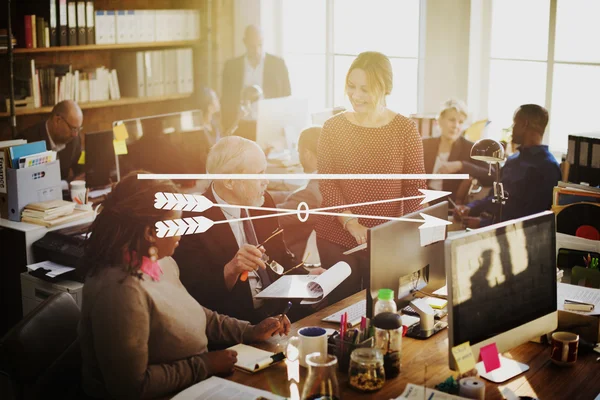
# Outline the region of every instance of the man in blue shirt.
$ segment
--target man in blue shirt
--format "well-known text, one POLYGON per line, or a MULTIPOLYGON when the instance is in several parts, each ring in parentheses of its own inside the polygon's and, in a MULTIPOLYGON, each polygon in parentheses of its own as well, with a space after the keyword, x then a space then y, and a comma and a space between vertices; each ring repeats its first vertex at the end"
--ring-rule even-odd
MULTIPOLYGON (((558 164, 546 145, 542 145, 542 138, 549 119, 547 110, 539 105, 527 104, 516 109, 513 120, 513 143, 519 145, 519 151, 509 157, 501 171, 501 181, 508 196, 506 203, 503 207, 501 217, 502 221, 510 220, 550 209, 552 204, 553 189, 561 178, 561 172, 558 164)), ((499 205, 492 202, 493 194, 483 199, 456 208, 455 215, 460 219, 466 216, 481 217, 480 222, 482 226, 493 222, 481 215, 492 214, 494 222, 499 222, 499 205)), ((477 227, 477 223, 470 223, 470 227, 477 227)))

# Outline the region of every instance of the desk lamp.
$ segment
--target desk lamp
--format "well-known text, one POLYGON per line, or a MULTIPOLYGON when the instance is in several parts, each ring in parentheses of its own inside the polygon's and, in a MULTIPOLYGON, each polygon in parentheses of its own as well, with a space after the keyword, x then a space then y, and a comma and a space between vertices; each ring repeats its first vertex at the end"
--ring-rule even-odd
POLYGON ((237 130, 240 120, 246 117, 251 114, 251 110, 252 104, 262 99, 263 97, 263 91, 261 87, 257 85, 251 85, 243 88, 240 95, 240 100, 239 109, 236 118, 235 122, 230 129, 226 132, 225 136, 231 135, 237 130))
POLYGON ((472 147, 470 154, 471 159, 487 162, 490 166, 490 175, 491 173, 492 164, 496 164, 496 179, 494 182, 494 196, 491 202, 499 204, 499 209, 498 222, 502 221, 502 206, 508 198, 508 193, 504 193, 503 185, 500 181, 500 162, 504 161, 505 155, 505 150, 501 143, 493 139, 479 139, 472 147))

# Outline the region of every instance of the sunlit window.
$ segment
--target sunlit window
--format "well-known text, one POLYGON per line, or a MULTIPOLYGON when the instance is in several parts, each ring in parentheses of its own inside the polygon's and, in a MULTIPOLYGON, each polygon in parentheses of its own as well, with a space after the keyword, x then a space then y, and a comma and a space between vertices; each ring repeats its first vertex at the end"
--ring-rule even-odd
POLYGON ((374 0, 367 2, 360 0, 286 0, 281 2, 281 51, 288 67, 293 94, 308 98, 311 111, 317 112, 326 108, 342 105, 350 107, 344 93, 345 77, 352 60, 362 51, 379 51, 390 57, 394 75, 394 89, 388 100, 388 107, 406 115, 417 112, 418 94, 418 66, 420 22, 420 0, 374 0))

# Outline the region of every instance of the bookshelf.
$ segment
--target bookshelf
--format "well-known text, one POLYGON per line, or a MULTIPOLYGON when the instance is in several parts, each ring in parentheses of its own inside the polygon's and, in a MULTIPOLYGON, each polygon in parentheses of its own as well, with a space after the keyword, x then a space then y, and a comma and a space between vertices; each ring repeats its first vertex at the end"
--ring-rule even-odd
MULTIPOLYGON (((22 48, 22 41, 18 43, 19 47, 13 49, 13 57, 15 61, 33 59, 36 65, 70 64, 74 70, 81 70, 89 67, 104 66, 109 69, 114 68, 121 54, 126 52, 164 50, 177 50, 181 48, 191 48, 193 55, 193 92, 149 97, 122 97, 118 100, 88 102, 79 104, 84 114, 84 129, 82 133, 110 129, 113 121, 193 109, 197 108, 197 94, 200 87, 207 86, 219 91, 220 75, 224 61, 234 56, 233 19, 234 0, 94 0, 96 10, 165 10, 192 9, 200 11, 200 32, 198 40, 186 40, 113 44, 100 44, 39 48, 22 48)), ((46 106, 32 109, 15 108, 17 133, 46 119, 52 107, 46 106)), ((8 77, 0 80, 0 94, 8 98, 9 89, 9 58, 6 50, 0 50, 0 76, 8 77)), ((11 139, 11 122, 10 109, 4 110, 4 99, 0 99, 0 140, 11 139)), ((18 7, 24 7, 25 2, 12 0, 12 17, 13 34, 17 34, 17 25, 23 23, 16 18, 18 7)), ((6 13, 0 16, 0 28, 6 28, 6 13)), ((0 4, 4 4, 6 0, 0 0, 0 4)))
MULTIPOLYGON (((115 107, 128 105, 143 104, 156 102, 160 102, 176 100, 182 100, 189 99, 193 94, 188 93, 186 94, 176 94, 164 96, 146 97, 134 98, 136 97, 123 97, 117 100, 99 101, 79 103, 80 108, 83 110, 87 110, 100 108, 115 107)), ((52 106, 44 106, 46 107, 34 108, 28 108, 16 109, 16 115, 18 116, 42 114, 50 113, 52 109, 52 106)), ((0 113, 0 117, 7 117, 10 115, 8 111, 0 113)))
MULTIPOLYGON (((114 44, 109 44, 66 46, 39 48, 15 48, 13 51, 15 55, 22 54, 49 53, 63 53, 87 51, 126 50, 139 50, 160 49, 186 47, 194 47, 199 45, 198 41, 190 40, 185 40, 181 41, 161 42, 136 43, 114 44)), ((5 54, 7 50, 1 50, 0 54, 5 54)))

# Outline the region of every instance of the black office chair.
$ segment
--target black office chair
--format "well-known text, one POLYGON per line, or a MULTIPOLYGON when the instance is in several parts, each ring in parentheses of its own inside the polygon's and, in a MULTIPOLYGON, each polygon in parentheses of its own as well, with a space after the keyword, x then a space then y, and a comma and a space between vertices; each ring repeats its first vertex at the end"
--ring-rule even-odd
POLYGON ((4 399, 17 399, 21 400, 49 398, 76 399, 82 398, 81 383, 81 356, 77 332, 80 312, 73 298, 68 293, 58 293, 47 299, 26 316, 0 340, 0 397, 4 399))

